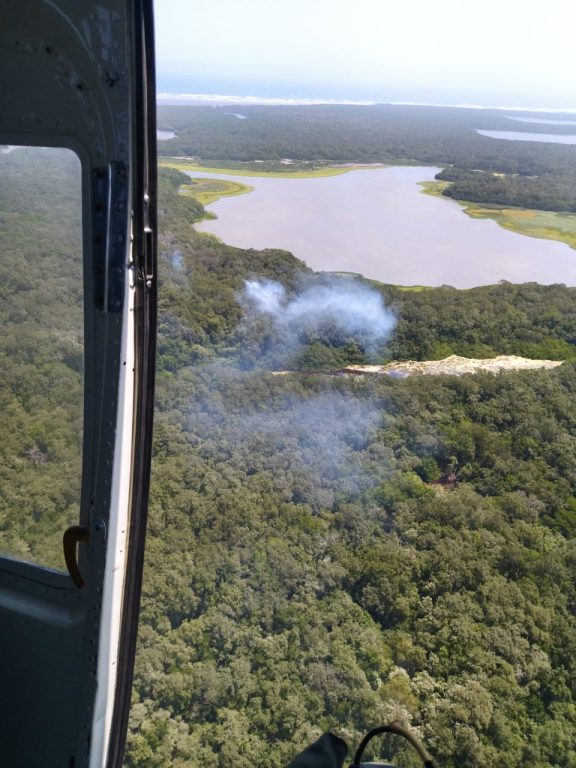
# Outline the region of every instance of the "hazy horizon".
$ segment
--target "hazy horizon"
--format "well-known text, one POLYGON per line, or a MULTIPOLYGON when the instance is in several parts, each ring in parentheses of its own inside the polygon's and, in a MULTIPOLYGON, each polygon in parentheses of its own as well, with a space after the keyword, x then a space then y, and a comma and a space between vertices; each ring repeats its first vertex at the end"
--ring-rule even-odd
MULTIPOLYGON (((402 106, 445 107, 464 109, 480 109, 527 113, 538 113, 556 115, 576 115, 576 106, 568 107, 551 106, 540 104, 499 104, 487 102, 481 103, 470 103, 464 100, 444 101, 393 99, 366 99, 341 96, 323 97, 319 95, 312 97, 289 95, 260 96, 246 88, 247 93, 237 94, 211 91, 194 93, 163 90, 158 87, 157 96, 157 104, 168 106, 228 106, 232 107, 253 106, 351 105, 356 106, 372 106, 379 105, 402 106)), ((543 123, 550 122, 545 120, 537 120, 533 122, 543 123)))
POLYGON ((480 9, 454 0, 405 0, 401 5, 383 0, 359 0, 352 5, 342 0, 291 0, 290 4, 274 0, 198 0, 192 5, 183 0, 164 0, 156 5, 158 91, 162 93, 291 99, 300 100, 393 102, 557 110, 576 110, 576 87, 573 80, 573 50, 572 31, 576 25, 576 8, 565 0, 549 0, 545 6, 512 0, 486 0, 480 9))

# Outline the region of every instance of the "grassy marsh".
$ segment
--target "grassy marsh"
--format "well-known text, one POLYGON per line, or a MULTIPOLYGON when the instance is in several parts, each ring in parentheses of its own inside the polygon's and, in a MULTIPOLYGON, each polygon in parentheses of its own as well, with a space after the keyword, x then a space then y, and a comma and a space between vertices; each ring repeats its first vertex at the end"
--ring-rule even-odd
POLYGON ((179 189, 180 194, 194 198, 204 206, 209 205, 224 197, 246 194, 253 191, 253 187, 242 183, 225 180, 215 179, 192 178, 190 183, 181 185, 179 189))

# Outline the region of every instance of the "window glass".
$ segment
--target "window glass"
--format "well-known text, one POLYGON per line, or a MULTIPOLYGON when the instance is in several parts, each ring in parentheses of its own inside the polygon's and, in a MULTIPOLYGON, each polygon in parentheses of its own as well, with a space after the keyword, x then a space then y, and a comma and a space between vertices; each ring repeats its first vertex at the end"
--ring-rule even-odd
POLYGON ((0 148, 0 399, 0 554, 65 570, 61 539, 65 528, 78 521, 81 479, 83 404, 83 354, 81 169, 78 157, 70 149, 11 147, 0 148))

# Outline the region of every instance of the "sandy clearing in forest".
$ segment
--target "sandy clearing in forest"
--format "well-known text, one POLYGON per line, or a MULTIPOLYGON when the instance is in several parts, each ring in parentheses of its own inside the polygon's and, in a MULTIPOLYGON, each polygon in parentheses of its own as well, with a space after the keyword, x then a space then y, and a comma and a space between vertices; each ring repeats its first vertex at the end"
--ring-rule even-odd
POLYGON ((481 371, 496 373, 501 371, 514 370, 550 369, 561 365, 563 361, 541 360, 528 359, 518 356, 503 355, 488 359, 482 359, 468 358, 456 355, 452 355, 444 359, 435 361, 418 361, 392 362, 383 366, 348 366, 345 370, 355 371, 367 373, 381 373, 389 375, 412 375, 416 374, 425 375, 436 375, 440 374, 459 375, 481 371))
POLYGON ((303 373, 309 375, 316 373, 321 373, 331 375, 354 375, 377 374, 400 378, 404 378, 411 375, 452 375, 459 376, 480 371, 495 373, 514 370, 552 369, 561 365, 563 361, 543 360, 535 360, 513 355, 503 355, 487 359, 468 358, 456 355, 452 355, 444 359, 429 361, 394 361, 385 365, 351 365, 340 369, 319 371, 275 371, 273 375, 285 375, 289 373, 303 373))

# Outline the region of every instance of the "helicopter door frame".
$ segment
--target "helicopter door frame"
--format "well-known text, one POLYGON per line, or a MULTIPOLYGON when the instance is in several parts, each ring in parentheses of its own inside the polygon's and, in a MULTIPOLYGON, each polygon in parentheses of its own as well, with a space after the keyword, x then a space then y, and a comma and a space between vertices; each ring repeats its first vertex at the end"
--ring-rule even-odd
POLYGON ((153 17, 151 0, 19 0, 0 0, 0 144, 71 148, 81 159, 84 296, 84 425, 81 499, 79 523, 62 532, 68 573, 0 556, 0 680, 9 694, 0 699, 0 737, 4 765, 50 768, 121 768, 130 700, 143 563, 151 452, 156 313, 156 152, 153 17))

